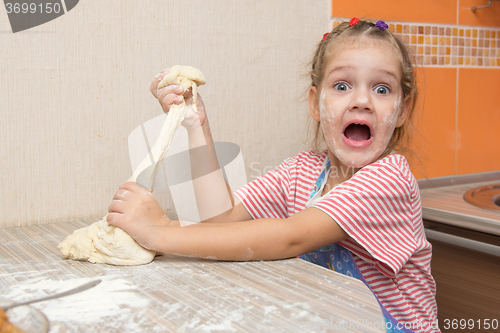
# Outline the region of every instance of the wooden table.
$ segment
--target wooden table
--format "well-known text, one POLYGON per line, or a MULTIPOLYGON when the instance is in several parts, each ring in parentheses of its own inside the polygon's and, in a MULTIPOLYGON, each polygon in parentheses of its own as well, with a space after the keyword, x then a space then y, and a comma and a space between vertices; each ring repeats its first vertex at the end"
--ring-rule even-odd
POLYGON ((347 332, 384 332, 382 313, 373 295, 362 282, 299 259, 250 262, 223 262, 163 255, 157 256, 151 264, 140 266, 115 266, 62 259, 60 252, 55 246, 76 229, 86 226, 91 222, 79 221, 0 229, 0 296, 19 301, 66 290, 93 279, 102 279, 101 283, 92 289, 73 295, 32 305, 43 312, 50 320, 50 332, 302 332, 329 332, 343 328, 347 332))

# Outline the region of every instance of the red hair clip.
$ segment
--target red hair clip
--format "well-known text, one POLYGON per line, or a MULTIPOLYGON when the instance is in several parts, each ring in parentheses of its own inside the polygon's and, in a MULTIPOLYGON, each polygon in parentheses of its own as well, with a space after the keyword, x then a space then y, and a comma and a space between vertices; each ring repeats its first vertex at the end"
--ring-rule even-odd
POLYGON ((326 39, 329 34, 330 33, 325 33, 323 36, 322 41, 325 41, 326 39))
POLYGON ((359 23, 359 19, 354 17, 355 18, 352 18, 349 22, 349 26, 352 27, 357 24, 359 23))

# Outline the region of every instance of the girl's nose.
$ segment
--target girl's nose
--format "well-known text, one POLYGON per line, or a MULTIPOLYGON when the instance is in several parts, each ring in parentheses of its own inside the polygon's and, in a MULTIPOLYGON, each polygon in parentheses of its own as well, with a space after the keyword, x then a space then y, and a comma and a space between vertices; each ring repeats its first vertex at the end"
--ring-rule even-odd
POLYGON ((369 92, 365 89, 358 89, 352 94, 352 98, 349 107, 350 110, 359 110, 372 111, 373 107, 371 97, 369 92))

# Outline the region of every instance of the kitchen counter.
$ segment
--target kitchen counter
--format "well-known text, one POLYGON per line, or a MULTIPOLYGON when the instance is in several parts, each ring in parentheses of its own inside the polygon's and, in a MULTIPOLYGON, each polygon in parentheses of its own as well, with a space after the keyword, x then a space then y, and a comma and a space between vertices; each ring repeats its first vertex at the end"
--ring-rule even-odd
POLYGON ((74 230, 89 225, 89 221, 79 221, 0 229, 0 295, 15 301, 22 301, 66 290, 92 280, 101 279, 101 284, 81 293, 31 305, 43 312, 50 321, 50 332, 276 332, 324 332, 345 327, 344 331, 361 332, 384 332, 380 325, 384 320, 377 301, 370 291, 362 282, 297 258, 277 261, 235 262, 224 262, 164 255, 157 256, 152 263, 141 266, 115 266, 68 260, 63 259, 56 246, 74 230))
POLYGON ((443 223, 459 227, 496 235, 500 235, 500 211, 497 212, 483 209, 472 205, 468 203, 464 200, 464 195, 467 191, 480 186, 500 183, 500 171, 465 175, 444 177, 418 180, 420 190, 422 205, 422 213, 424 219, 443 223))
POLYGON ((498 284, 500 248, 500 212, 479 208, 465 201, 464 196, 467 191, 483 186, 500 183, 500 172, 493 172, 436 178, 418 181, 422 200, 422 211, 426 235, 433 247, 431 270, 437 286, 436 300, 438 305, 438 318, 442 332, 457 332, 456 327, 446 323, 475 323, 466 327, 475 332, 492 332, 486 325, 480 325, 491 321, 498 322, 500 303, 500 285, 498 284))

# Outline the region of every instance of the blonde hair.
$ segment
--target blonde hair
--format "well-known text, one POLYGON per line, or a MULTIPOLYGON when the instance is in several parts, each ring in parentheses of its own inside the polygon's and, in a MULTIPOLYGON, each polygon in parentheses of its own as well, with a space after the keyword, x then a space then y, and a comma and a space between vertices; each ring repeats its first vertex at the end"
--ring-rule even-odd
MULTIPOLYGON (((406 119, 403 125, 395 129, 387 148, 383 155, 387 154, 394 149, 412 153, 408 147, 411 140, 411 134, 415 129, 413 120, 418 94, 413 57, 411 52, 405 44, 391 33, 388 29, 382 30, 375 26, 375 22, 368 20, 361 20, 351 27, 348 22, 344 22, 336 27, 320 42, 318 46, 311 64, 311 70, 309 73, 311 80, 311 87, 319 88, 323 80, 325 68, 331 55, 335 53, 335 47, 347 39, 354 38, 366 37, 390 42, 400 54, 401 64, 401 85, 403 93, 403 102, 407 98, 411 99, 410 105, 406 119)), ((324 139, 319 122, 316 122, 313 143, 313 149, 317 150, 324 139)))

